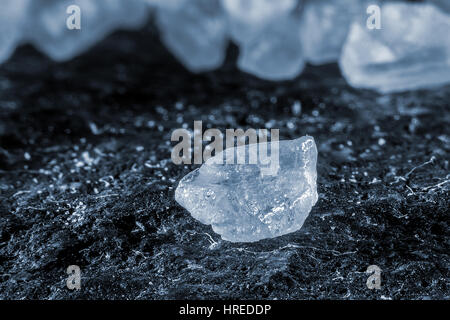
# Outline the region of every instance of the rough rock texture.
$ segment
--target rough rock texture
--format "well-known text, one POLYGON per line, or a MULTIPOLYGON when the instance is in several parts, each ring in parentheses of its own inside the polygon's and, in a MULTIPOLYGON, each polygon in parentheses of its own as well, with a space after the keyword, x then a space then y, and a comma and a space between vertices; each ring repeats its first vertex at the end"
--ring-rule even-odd
POLYGON ((275 83, 265 82, 238 72, 231 62, 237 58, 236 50, 231 47, 224 67, 212 73, 193 75, 183 69, 160 43, 152 27, 137 34, 116 33, 84 55, 64 64, 55 64, 29 47, 21 47, 0 71, 0 298, 111 299, 226 298, 333 299, 406 299, 450 298, 449 280, 449 115, 450 87, 382 96, 369 91, 358 91, 346 85, 336 65, 308 68, 301 77, 291 82, 275 83), (290 139, 307 134, 314 136, 319 151, 318 172, 319 199, 300 231, 281 237, 248 244, 235 244, 223 241, 209 227, 198 222, 174 201, 174 190, 179 180, 197 166, 175 166, 170 161, 170 133, 185 122, 191 129, 195 119, 221 129, 271 126, 280 129, 280 139, 290 139), (67 290, 65 269, 71 264, 78 264, 82 271, 82 289, 77 292, 67 290), (381 291, 367 290, 365 269, 374 263, 382 269, 381 291))

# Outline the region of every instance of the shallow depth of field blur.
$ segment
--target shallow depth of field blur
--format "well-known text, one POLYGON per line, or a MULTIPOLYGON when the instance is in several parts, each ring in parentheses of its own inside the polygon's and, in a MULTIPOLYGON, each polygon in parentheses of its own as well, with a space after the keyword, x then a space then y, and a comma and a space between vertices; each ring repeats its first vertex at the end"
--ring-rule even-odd
POLYGON ((217 298, 252 299, 449 299, 449 154, 450 44, 446 31, 450 21, 449 9, 445 1, 433 0, 424 2, 372 1, 380 6, 382 29, 367 29, 366 1, 259 1, 255 7, 242 7, 240 1, 173 0, 97 1, 0 0, 0 84, 0 299, 208 299, 217 298), (232 243, 224 241, 207 226, 197 221, 174 201, 174 191, 180 179, 199 165, 176 165, 171 162, 171 131, 181 127, 192 128, 196 119, 213 128, 279 128, 281 139, 292 139, 308 134, 315 138, 319 154, 317 170, 319 199, 300 231, 253 243, 232 243), (73 3, 80 5, 82 30, 66 29, 67 6, 73 3), (66 287, 68 265, 79 265, 82 273, 81 290, 73 292, 66 287), (367 289, 367 266, 376 265, 382 269, 380 291, 367 289))

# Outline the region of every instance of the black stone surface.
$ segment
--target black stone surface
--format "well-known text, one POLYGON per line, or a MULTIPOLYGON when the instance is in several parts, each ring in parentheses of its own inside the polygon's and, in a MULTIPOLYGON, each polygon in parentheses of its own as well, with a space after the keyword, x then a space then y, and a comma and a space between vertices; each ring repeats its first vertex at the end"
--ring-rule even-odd
POLYGON ((295 81, 279 83, 266 82, 240 72, 233 66, 238 49, 230 47, 227 62, 220 70, 198 75, 189 74, 162 46, 154 29, 150 26, 138 33, 119 32, 109 37, 87 53, 67 63, 55 64, 29 46, 21 47, 0 70, 0 299, 202 299, 206 298, 273 299, 449 299, 449 111, 450 87, 381 96, 373 92, 351 89, 340 75, 337 65, 310 67, 295 81), (288 235, 255 243, 231 243, 224 241, 207 226, 196 221, 173 200, 178 180, 196 166, 175 166, 170 160, 172 130, 186 124, 192 129, 194 119, 223 130, 227 128, 263 128, 268 123, 280 130, 281 139, 291 139, 307 134, 314 136, 319 150, 318 177, 319 200, 301 230, 288 235), (66 289, 66 268, 72 264, 80 265, 82 272, 82 287, 79 292, 66 289), (366 268, 373 263, 382 269, 380 290, 368 290, 366 268), (302 103, 302 115, 294 116, 290 108, 296 100, 302 103))

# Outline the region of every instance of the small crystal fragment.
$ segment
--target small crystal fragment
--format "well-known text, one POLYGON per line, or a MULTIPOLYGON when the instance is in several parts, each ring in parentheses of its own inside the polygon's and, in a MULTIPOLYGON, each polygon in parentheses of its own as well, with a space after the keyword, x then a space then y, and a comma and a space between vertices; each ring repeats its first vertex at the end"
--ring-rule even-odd
POLYGON ((267 238, 272 238, 296 231, 301 228, 310 211, 317 201, 316 173, 317 151, 314 139, 308 135, 299 139, 279 141, 277 144, 261 143, 229 148, 208 160, 199 168, 186 175, 180 182, 175 192, 175 198, 177 202, 189 211, 194 218, 205 224, 211 224, 214 231, 222 236, 224 240, 235 242, 252 242, 267 238), (223 159, 224 153, 227 160, 230 155, 244 150, 249 155, 249 159, 257 153, 260 159, 260 151, 269 149, 271 154, 278 154, 277 170, 267 175, 266 166, 259 162, 254 164, 218 164, 218 159, 223 159))

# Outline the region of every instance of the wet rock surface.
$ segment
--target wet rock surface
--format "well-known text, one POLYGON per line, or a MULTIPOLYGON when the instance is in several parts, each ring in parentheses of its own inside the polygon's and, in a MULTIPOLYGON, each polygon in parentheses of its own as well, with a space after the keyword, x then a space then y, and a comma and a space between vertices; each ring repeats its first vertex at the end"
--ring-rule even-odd
POLYGON ((138 33, 117 32, 87 53, 67 63, 55 64, 28 46, 22 47, 0 69, 0 299, 185 299, 219 298, 308 299, 410 299, 450 298, 449 280, 449 111, 450 87, 387 95, 353 89, 346 84, 335 64, 318 67, 306 67, 304 74, 292 81, 273 83, 260 80, 238 71, 234 65, 237 56, 236 47, 230 47, 225 65, 217 71, 196 75, 187 72, 164 47, 150 25, 138 33), (170 159, 172 130, 185 124, 192 129, 194 119, 217 128, 280 128, 280 139, 293 139, 306 134, 314 136, 319 153, 317 170, 319 199, 300 231, 253 243, 231 243, 223 240, 208 227, 195 220, 174 199, 174 191, 179 179, 198 166, 175 166, 170 159), (82 273, 82 287, 79 292, 66 289, 66 268, 72 264, 80 265, 82 273), (382 269, 381 290, 368 290, 366 268, 373 263, 382 269))

